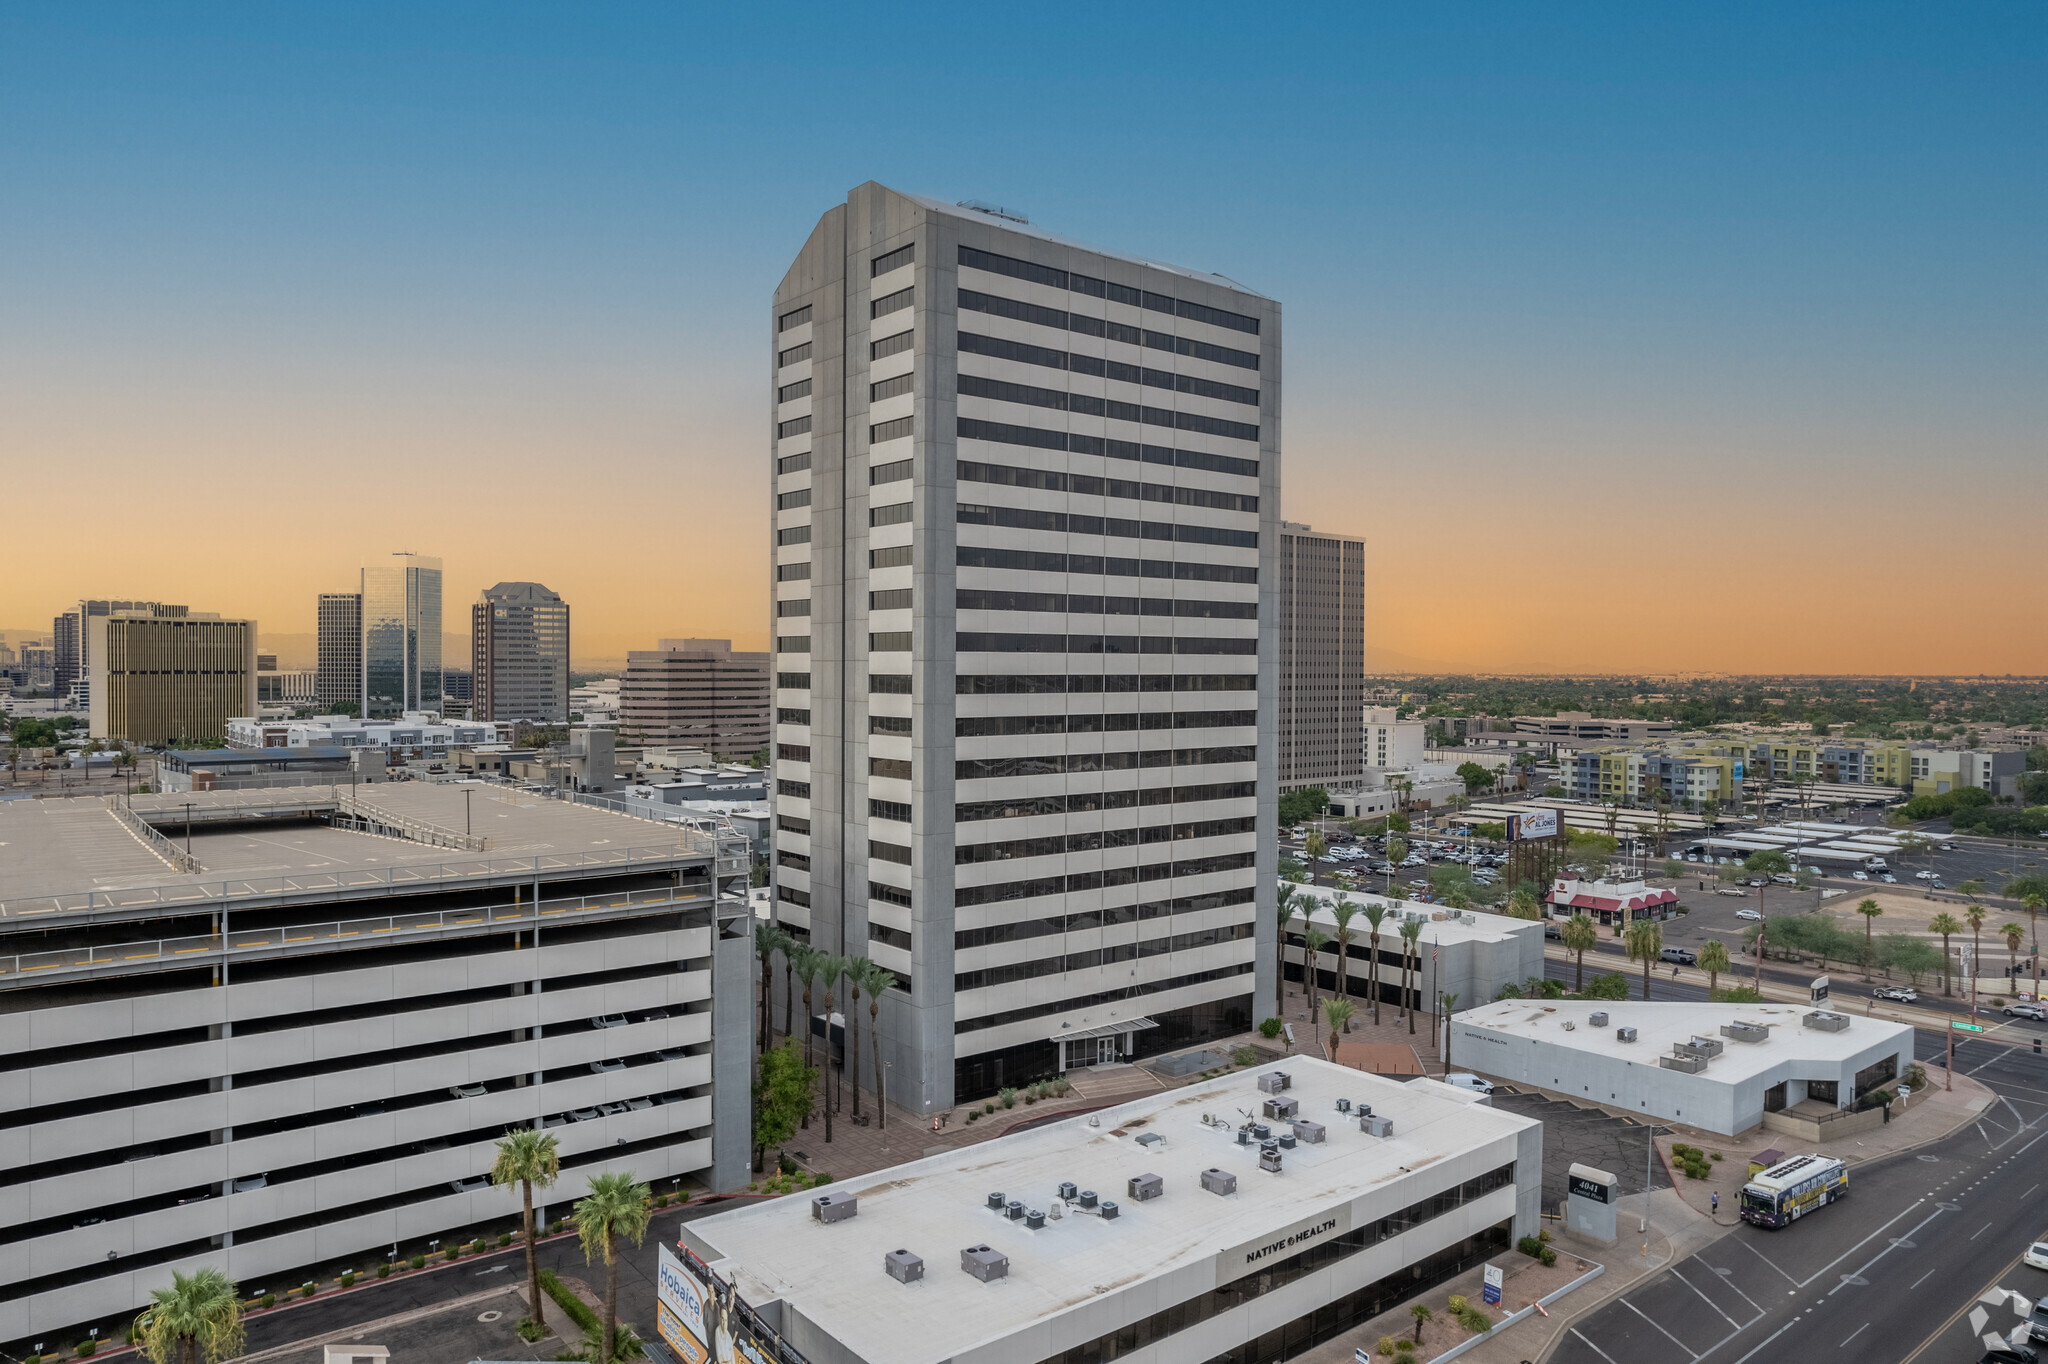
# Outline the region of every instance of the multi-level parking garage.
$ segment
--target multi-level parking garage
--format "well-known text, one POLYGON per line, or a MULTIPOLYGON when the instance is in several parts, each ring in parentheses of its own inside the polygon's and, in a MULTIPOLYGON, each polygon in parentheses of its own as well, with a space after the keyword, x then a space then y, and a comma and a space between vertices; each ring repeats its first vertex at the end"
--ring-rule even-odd
POLYGON ((515 1126, 555 1127, 565 1170, 548 1199, 564 1209, 592 1174, 615 1169, 724 1187, 744 1179, 748 1137, 749 963, 745 840, 487 787, 383 784, 356 800, 342 787, 0 804, 0 1341, 27 1338, 136 1308, 175 1271, 216 1264, 246 1288, 295 1282, 294 1271, 352 1256, 425 1249, 425 1240, 513 1216, 520 1195, 486 1182, 495 1140, 515 1126))

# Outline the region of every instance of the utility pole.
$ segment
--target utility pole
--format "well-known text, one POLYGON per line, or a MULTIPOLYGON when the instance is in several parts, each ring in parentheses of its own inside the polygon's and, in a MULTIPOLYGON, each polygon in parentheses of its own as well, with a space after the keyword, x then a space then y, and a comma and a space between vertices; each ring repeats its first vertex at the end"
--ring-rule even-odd
POLYGON ((1758 931, 1756 951, 1754 988, 1761 999, 1761 965, 1763 958, 1765 923, 1760 920, 1758 931))

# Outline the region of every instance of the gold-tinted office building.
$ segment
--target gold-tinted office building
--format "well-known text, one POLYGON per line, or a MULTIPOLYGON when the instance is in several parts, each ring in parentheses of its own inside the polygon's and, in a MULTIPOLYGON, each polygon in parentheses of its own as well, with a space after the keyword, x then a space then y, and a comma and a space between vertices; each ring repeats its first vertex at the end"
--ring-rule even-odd
POLYGON ((256 714, 256 621, 205 615, 165 618, 135 611, 90 618, 90 734, 96 738, 159 746, 220 746, 229 718, 256 714))

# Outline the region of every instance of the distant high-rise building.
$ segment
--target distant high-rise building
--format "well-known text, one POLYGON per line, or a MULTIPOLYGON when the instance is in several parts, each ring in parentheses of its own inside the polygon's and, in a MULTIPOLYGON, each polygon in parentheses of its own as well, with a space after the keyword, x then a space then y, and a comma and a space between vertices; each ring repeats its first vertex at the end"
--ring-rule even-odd
POLYGON ((54 650, 54 687, 61 693, 83 679, 88 679, 91 670, 89 621, 94 617, 105 616, 117 611, 139 611, 165 618, 183 617, 187 612, 187 607, 141 600, 81 600, 76 608, 54 618, 51 644, 54 650))
POLYGON ((468 668, 443 668, 443 694, 446 699, 467 702, 472 701, 475 695, 473 670, 468 668))
POLYGON ((358 592, 320 593, 318 600, 317 647, 317 702, 323 706, 344 703, 361 704, 363 689, 362 666, 362 594, 358 592))
POLYGON ((1278 776, 1280 792, 1335 783, 1358 784, 1362 774, 1364 674, 1363 647, 1364 538, 1314 530, 1300 523, 1280 523, 1278 575, 1278 776))
POLYGON ((442 694, 442 561, 435 557, 399 552, 388 566, 366 567, 361 572, 361 648, 362 670, 361 714, 366 718, 394 718, 408 711, 438 711, 442 694))
POLYGON ((554 724, 567 723, 570 667, 570 607, 561 597, 538 583, 502 582, 486 590, 472 608, 471 718, 483 720, 521 720, 554 724))
POLYGON ((144 744, 186 746, 223 744, 227 719, 255 714, 257 698, 255 655, 256 621, 198 614, 169 618, 138 611, 119 611, 89 618, 90 689, 89 732, 93 737, 144 744))
POLYGON ((54 687, 56 650, 51 646, 37 641, 26 641, 20 651, 20 663, 24 673, 25 685, 32 689, 46 689, 54 687))
POLYGON ((662 639, 658 650, 630 652, 620 683, 619 730, 625 740, 644 744, 695 747, 721 757, 745 759, 769 744, 769 654, 732 651, 729 639, 662 639))
POLYGON ((1009 216, 912 197, 869 182, 823 216, 774 294, 771 330, 777 912, 824 950, 869 956, 898 978, 883 997, 880 1032, 891 1092, 924 1112, 1022 1080, 1242 1032, 1272 1011, 1277 867, 1273 671, 1281 394, 1279 305, 1224 278, 1055 239, 1009 216))

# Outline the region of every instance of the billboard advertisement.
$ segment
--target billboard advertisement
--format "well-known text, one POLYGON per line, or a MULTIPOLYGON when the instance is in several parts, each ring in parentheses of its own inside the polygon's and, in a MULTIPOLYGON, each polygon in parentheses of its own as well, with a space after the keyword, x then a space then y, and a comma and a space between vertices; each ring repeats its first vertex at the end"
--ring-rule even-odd
POLYGON ((1737 760, 1732 763, 1732 779, 1738 782, 1745 780, 1745 764, 1742 760, 1737 760))
POLYGON ((662 1338, 688 1364, 702 1364, 711 1357, 704 1343, 713 1338, 707 1323, 706 1288, 694 1275, 686 1271, 680 1260, 666 1244, 660 1244, 657 1273, 658 1307, 658 1324, 662 1338))
POLYGON ((1556 837, 1560 829, 1560 819, 1558 811, 1552 809, 1511 814, 1508 820, 1508 836, 1510 841, 1556 837))

